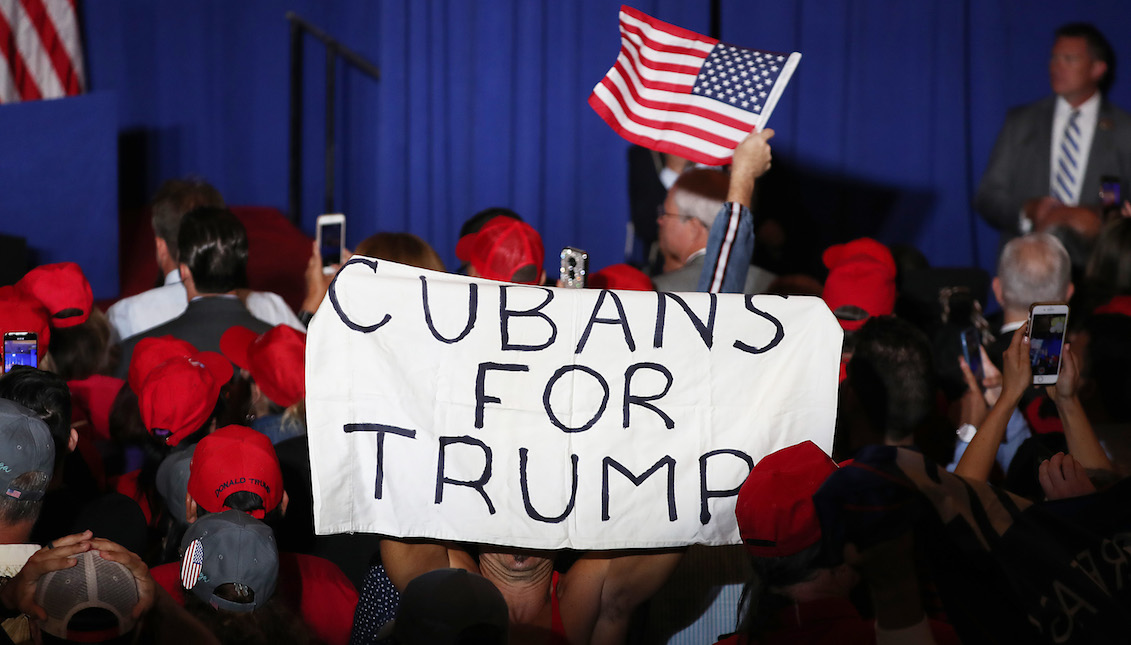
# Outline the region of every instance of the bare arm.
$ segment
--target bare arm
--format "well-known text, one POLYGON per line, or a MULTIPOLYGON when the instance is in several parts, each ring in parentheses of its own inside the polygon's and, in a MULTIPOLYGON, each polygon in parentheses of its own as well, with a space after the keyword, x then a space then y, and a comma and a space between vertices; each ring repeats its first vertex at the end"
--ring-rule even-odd
POLYGON ((573 565, 559 586, 564 617, 575 620, 579 617, 590 617, 579 626, 579 631, 592 635, 586 640, 596 645, 625 643, 632 612, 661 587, 678 564, 684 553, 684 549, 672 550, 652 550, 619 555, 615 552, 595 552, 585 555, 573 565))
POLYGON ((1025 324, 1015 332, 1010 345, 1004 355, 1002 393, 987 415, 954 470, 954 474, 978 481, 986 481, 992 469, 998 448, 1004 437, 1009 419, 1032 380, 1027 329, 1025 324))
POLYGON ((437 569, 448 568, 460 568, 478 573, 478 569, 470 555, 463 550, 443 543, 419 541, 409 542, 386 537, 380 541, 381 560, 389 578, 399 591, 403 591, 410 581, 420 575, 437 569))
POLYGON ((1095 434, 1077 395, 1079 376, 1077 359, 1071 349, 1071 345, 1066 343, 1063 347, 1061 364, 1057 384, 1045 388, 1049 395, 1055 401, 1064 429, 1068 452, 1082 466, 1087 469, 1114 470, 1112 464, 1095 434))
POLYGON ((732 166, 727 201, 741 204, 749 208, 751 203, 755 180, 769 170, 772 158, 771 151, 768 141, 774 136, 774 129, 765 129, 760 132, 751 133, 735 149, 732 166))

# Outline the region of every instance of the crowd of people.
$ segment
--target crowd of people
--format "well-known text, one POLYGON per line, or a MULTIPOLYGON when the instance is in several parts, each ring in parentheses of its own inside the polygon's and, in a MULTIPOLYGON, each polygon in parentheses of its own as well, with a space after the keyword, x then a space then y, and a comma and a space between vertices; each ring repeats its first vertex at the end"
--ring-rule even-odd
MULTIPOLYGON (((745 643, 1121 642, 1131 630, 1131 592, 1125 571, 1131 544, 1131 417, 1125 411, 1131 376, 1131 203, 1093 203, 1089 191, 1131 159, 1131 118, 1102 99, 1113 60, 1103 35, 1085 24, 1059 30, 1049 69, 1055 96, 1010 117, 978 194, 977 207, 1003 234, 995 277, 978 270, 933 269, 917 251, 862 238, 823 250, 823 275, 777 275, 759 265, 753 241, 766 228, 756 212, 756 181, 771 167, 771 129, 753 133, 736 148, 730 170, 671 163, 661 170, 652 260, 643 270, 624 263, 590 273, 588 288, 821 296, 844 331, 839 406, 831 454, 806 441, 763 457, 738 491, 735 518, 742 545, 576 553, 356 534, 316 536, 305 401, 305 329, 321 307, 332 279, 313 245, 302 306, 293 312, 278 295, 248 289, 248 234, 216 189, 200 179, 168 180, 151 203, 156 255, 165 284, 99 310, 80 268, 71 262, 40 266, 0 292, 0 331, 36 333, 36 367, 8 366, 0 383, 0 603, 1 642, 446 643, 745 643), (1055 385, 1034 388, 1027 323, 1034 303, 1068 303, 1070 314, 1055 385), (1043 130, 1043 150, 1025 152, 1027 129, 1043 130), (1002 311, 985 316, 989 289, 1002 311)), ((465 223, 456 250, 468 277, 550 286, 540 234, 512 210, 493 207, 465 223)), ((429 243, 410 233, 380 232, 358 244, 356 254, 441 272, 447 269, 429 243)))

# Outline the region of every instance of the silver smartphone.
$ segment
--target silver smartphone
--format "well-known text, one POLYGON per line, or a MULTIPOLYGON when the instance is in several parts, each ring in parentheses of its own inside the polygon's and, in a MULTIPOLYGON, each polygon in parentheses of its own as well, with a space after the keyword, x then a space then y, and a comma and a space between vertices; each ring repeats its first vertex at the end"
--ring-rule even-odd
POLYGON ((1063 303, 1035 303, 1030 307, 1027 332, 1030 339, 1030 356, 1034 384, 1044 385, 1057 383, 1066 333, 1069 310, 1068 305, 1063 303))

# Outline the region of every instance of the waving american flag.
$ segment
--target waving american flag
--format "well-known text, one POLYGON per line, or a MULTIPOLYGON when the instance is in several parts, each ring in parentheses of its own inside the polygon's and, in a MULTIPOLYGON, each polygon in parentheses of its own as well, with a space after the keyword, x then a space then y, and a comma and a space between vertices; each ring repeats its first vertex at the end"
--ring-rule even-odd
POLYGON ((656 19, 628 6, 620 7, 621 50, 616 62, 589 97, 589 104, 619 135, 632 142, 662 152, 670 152, 705 165, 723 165, 730 162, 734 147, 753 130, 763 128, 802 56, 798 53, 769 52, 730 45, 656 19))

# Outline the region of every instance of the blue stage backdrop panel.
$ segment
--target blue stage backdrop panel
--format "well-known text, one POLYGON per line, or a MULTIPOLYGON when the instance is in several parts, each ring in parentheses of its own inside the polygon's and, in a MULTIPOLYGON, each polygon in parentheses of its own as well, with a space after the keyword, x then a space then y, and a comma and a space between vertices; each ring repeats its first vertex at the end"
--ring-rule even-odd
MULTIPOLYGON (((353 245, 372 232, 406 230, 426 238, 453 267, 456 231, 467 216, 487 206, 510 206, 543 232, 548 270, 554 271, 555 250, 568 243, 589 249, 595 269, 622 260, 628 214, 626 145, 585 102, 618 53, 617 0, 534 2, 527 0, 293 0, 283 5, 273 0, 203 0, 187 3, 122 0, 81 3, 91 88, 119 92, 119 131, 138 157, 123 185, 144 185, 145 198, 167 177, 196 173, 213 181, 231 203, 287 207, 288 9, 300 14, 382 68, 382 79, 373 81, 342 63, 337 66, 336 208, 349 215, 348 242, 353 245)), ((816 224, 802 229, 823 245, 868 233, 887 243, 914 243, 938 266, 976 263, 993 272, 998 236, 969 207, 1006 109, 1048 93, 1046 64, 1055 26, 1073 20, 1090 20, 1105 30, 1123 61, 1131 54, 1119 36, 1131 28, 1124 0, 1090 0, 1069 4, 1047 0, 925 0, 917 3, 888 0, 721 0, 721 38, 735 44, 803 53, 804 59, 769 123, 775 130, 775 170, 794 170, 800 195, 796 206, 816 224)), ((306 37, 301 226, 309 234, 322 207, 325 50, 306 37)), ((705 33, 710 29, 710 3, 706 0, 640 0, 632 5, 665 21, 705 33)), ((1123 79, 1112 90, 1115 103, 1131 109, 1131 84, 1123 79)))
POLYGON ((117 131, 116 97, 109 93, 94 93, 76 97, 0 106, 0 141, 4 142, 0 160, 0 232, 26 238, 33 263, 77 262, 92 285, 95 298, 111 298, 118 294, 117 131))

